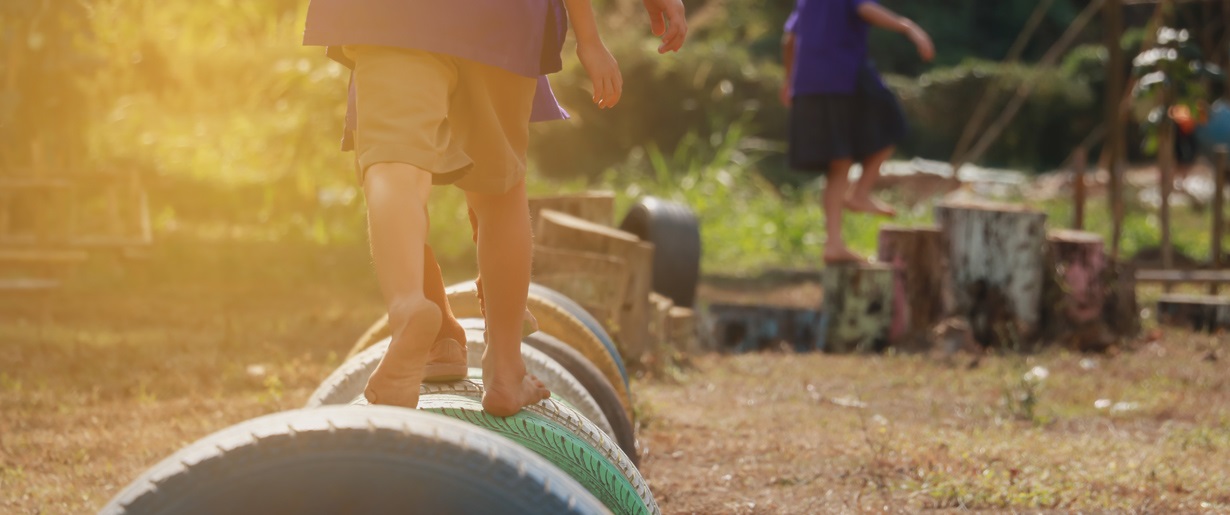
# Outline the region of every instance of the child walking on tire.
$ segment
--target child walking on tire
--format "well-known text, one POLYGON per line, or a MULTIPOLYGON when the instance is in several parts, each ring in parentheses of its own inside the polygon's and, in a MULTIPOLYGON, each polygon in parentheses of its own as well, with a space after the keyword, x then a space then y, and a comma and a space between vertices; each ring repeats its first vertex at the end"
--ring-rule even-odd
MULTIPOLYGON (((550 396, 543 384, 527 372, 519 351, 532 253, 525 179, 529 124, 535 107, 546 104, 558 117, 561 112, 540 76, 557 71, 564 27, 558 0, 469 0, 461 2, 362 0, 312 0, 308 14, 304 44, 328 46, 330 55, 351 67, 354 96, 354 147, 359 178, 367 200, 370 238, 375 270, 389 312, 390 347, 368 382, 365 395, 369 402, 415 408, 426 370, 465 366, 465 353, 455 340, 437 340, 446 308, 425 295, 425 276, 437 270, 425 255, 428 199, 432 184, 453 184, 463 189, 477 225, 478 267, 483 280, 488 345, 483 357, 484 409, 495 416, 509 416, 550 396)), ((599 37, 589 0, 564 0, 578 41, 577 54, 594 84, 594 102, 605 108, 617 105, 623 86, 616 62, 599 37)))

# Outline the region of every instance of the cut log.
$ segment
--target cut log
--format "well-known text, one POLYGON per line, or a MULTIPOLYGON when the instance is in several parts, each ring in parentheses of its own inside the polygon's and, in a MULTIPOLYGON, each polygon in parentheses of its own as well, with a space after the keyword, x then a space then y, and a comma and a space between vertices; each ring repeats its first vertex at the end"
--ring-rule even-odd
POLYGON ((629 233, 549 209, 545 209, 538 215, 535 244, 550 248, 587 252, 607 255, 621 260, 626 264, 627 280, 614 336, 620 346, 620 353, 630 361, 637 362, 642 353, 648 350, 649 294, 651 290, 654 247, 629 233))
POLYGON ((532 221, 536 221, 538 215, 542 210, 547 209, 571 215, 591 222, 610 227, 614 225, 614 192, 600 191, 558 196, 540 197, 529 197, 529 208, 532 221))
POLYGON ((1070 230, 1055 230, 1048 233, 1048 241, 1056 270, 1062 285, 1063 298, 1060 302, 1063 307, 1063 314, 1070 326, 1080 326, 1100 319, 1105 300, 1103 285, 1101 281, 1105 271, 1107 261, 1102 237, 1094 233, 1070 230))
POLYGON ((602 323, 603 327, 614 327, 622 308, 629 280, 629 273, 625 259, 605 254, 555 248, 539 245, 534 248, 533 274, 534 282, 558 291, 579 304, 602 323))
POLYGON ((947 260, 941 231, 934 228, 909 228, 884 225, 880 230, 877 260, 893 269, 892 323, 889 334, 889 343, 902 349, 923 350, 928 346, 932 327, 943 319, 952 306, 952 294, 947 281, 947 260))
POLYGON ((829 265, 822 272, 822 279, 824 298, 821 312, 818 349, 827 352, 840 353, 856 351, 863 352, 883 350, 887 345, 890 326, 892 319, 893 283, 893 268, 883 265, 852 264, 848 265, 829 265))
POLYGON ((685 354, 692 354, 699 351, 696 322, 693 309, 681 306, 674 306, 669 310, 670 330, 669 340, 674 349, 685 354))
POLYGON ((1015 347, 1032 342, 1037 330, 1044 277, 1045 225, 1046 217, 1044 213, 1021 206, 987 203, 950 203, 935 206, 935 218, 943 233, 949 259, 949 275, 955 300, 954 315, 965 317, 970 321, 976 339, 984 346, 1015 347))
POLYGON ((1213 296, 1197 295, 1166 294, 1159 299, 1157 304, 1158 322, 1163 325, 1180 326, 1188 327, 1197 331, 1202 330, 1210 332, 1225 328, 1230 328, 1230 298, 1213 296))

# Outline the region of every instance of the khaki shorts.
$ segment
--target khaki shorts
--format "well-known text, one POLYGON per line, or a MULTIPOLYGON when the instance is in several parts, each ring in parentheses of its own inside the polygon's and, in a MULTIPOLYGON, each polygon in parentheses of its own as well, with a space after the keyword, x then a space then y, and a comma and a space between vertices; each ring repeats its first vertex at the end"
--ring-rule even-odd
POLYGON ((371 164, 386 162, 405 163, 433 173, 433 184, 454 184, 465 190, 486 193, 504 193, 525 179, 530 114, 537 81, 499 68, 438 53, 381 46, 351 45, 344 48, 345 54, 355 62, 353 79, 357 91, 355 148, 360 184, 371 164))

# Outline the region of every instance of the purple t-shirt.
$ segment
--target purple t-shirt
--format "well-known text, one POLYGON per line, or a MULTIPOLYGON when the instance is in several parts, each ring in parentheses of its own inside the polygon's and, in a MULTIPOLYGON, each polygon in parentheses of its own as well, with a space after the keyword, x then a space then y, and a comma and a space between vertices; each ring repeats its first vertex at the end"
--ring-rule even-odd
MULTIPOLYGON (((567 17, 561 0, 311 0, 304 35, 304 45, 328 46, 327 55, 350 68, 354 64, 341 53, 341 46, 351 44, 381 45, 430 51, 475 61, 539 80, 530 121, 544 121, 566 119, 568 115, 557 102, 545 76, 562 68, 561 52, 567 29, 567 17)), ((354 91, 352 87, 349 96, 346 133, 342 148, 349 149, 354 123, 354 91)))
POLYGON ((854 92, 860 70, 867 64, 869 24, 860 17, 856 9, 861 5, 875 0, 797 0, 796 7, 786 22, 785 31, 796 35, 796 44, 794 74, 791 85, 794 95, 809 94, 846 94, 854 92))

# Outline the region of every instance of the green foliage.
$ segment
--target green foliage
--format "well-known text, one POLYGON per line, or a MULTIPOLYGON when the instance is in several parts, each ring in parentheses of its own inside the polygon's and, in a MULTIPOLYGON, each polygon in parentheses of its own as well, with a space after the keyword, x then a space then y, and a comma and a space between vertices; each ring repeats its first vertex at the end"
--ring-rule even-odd
POLYGON ((910 135, 900 149, 901 153, 942 160, 949 159, 955 145, 982 96, 989 95, 993 98, 991 113, 999 113, 1025 82, 1033 81, 1035 89, 1019 113, 1008 126, 997 143, 990 148, 983 160, 988 165, 1032 169, 1045 169, 1056 166, 1064 160, 1073 147, 1087 135, 1097 123, 1099 109, 1088 83, 1070 77, 1061 70, 1036 68, 1021 64, 1005 64, 982 61, 968 61, 959 66, 928 72, 915 80, 891 76, 886 79, 899 96, 911 125, 910 135))

